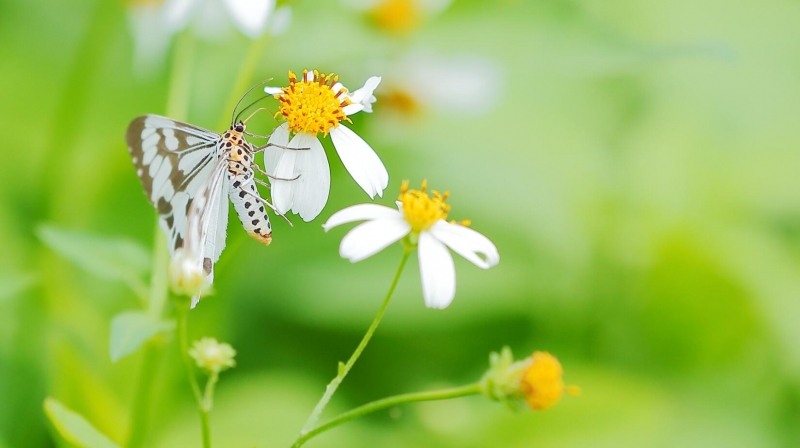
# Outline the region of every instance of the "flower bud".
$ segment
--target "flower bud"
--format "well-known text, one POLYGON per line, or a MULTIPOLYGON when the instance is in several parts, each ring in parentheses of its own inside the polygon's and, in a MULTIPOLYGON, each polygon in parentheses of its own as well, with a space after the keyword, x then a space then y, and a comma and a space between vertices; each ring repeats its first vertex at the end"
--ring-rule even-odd
POLYGON ((189 252, 182 248, 178 248, 175 252, 172 258, 169 268, 169 276, 171 289, 175 294, 193 297, 199 297, 210 285, 206 274, 203 269, 202 259, 189 252))
POLYGON ((576 396, 580 390, 574 386, 566 387, 563 380, 563 369, 559 361, 552 355, 546 352, 536 351, 530 357, 515 362, 510 348, 504 347, 500 353, 493 352, 490 356, 490 368, 484 376, 481 382, 484 395, 491 399, 503 402, 513 409, 518 409, 523 401, 533 410, 544 410, 554 405, 558 402, 565 391, 576 396))
POLYGON ((214 338, 210 338, 206 337, 194 342, 191 349, 189 350, 189 354, 196 362, 198 367, 205 370, 210 373, 218 373, 222 371, 235 366, 235 362, 234 358, 236 353, 232 346, 226 343, 220 343, 214 338))

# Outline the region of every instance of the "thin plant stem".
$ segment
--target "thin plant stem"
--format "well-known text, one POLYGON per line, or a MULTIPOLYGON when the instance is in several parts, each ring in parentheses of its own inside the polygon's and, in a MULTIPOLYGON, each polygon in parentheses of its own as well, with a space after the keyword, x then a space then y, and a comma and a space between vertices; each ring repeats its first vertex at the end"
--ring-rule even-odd
POLYGON ((321 415, 324 409, 341 383, 355 363, 369 342, 380 322, 392 296, 406 263, 413 248, 412 246, 404 245, 404 251, 396 273, 386 296, 372 323, 366 333, 346 364, 340 364, 338 374, 328 385, 322 397, 313 410, 303 427, 300 434, 300 438, 306 435, 316 423, 321 415))
POLYGON ((468 385, 435 391, 411 393, 393 396, 374 401, 345 412, 330 420, 312 429, 296 440, 291 448, 299 448, 306 442, 317 435, 351 420, 376 411, 406 403, 415 402, 443 400, 479 394, 481 393, 482 387, 481 383, 474 383, 468 385))
POLYGON ((142 358, 136 393, 134 397, 134 401, 131 419, 128 448, 138 448, 146 445, 148 432, 150 425, 150 410, 155 382, 153 375, 157 366, 160 352, 160 344, 152 340, 146 344, 142 358))
MULTIPOLYGON (((156 342, 150 342, 145 346, 141 370, 134 402, 134 406, 131 418, 129 448, 137 448, 144 445, 146 441, 154 380, 158 365, 156 361, 162 345, 156 342)), ((180 119, 184 119, 188 107, 189 85, 193 55, 193 38, 187 33, 182 33, 177 40, 171 73, 167 106, 167 115, 180 119)), ((156 219, 153 244, 153 260, 150 287, 147 304, 147 314, 156 319, 162 318, 168 295, 168 283, 167 272, 169 260, 166 238, 156 219)))
POLYGON ((179 348, 184 366, 200 417, 203 446, 205 448, 210 448, 211 444, 210 439, 209 410, 204 406, 204 402, 200 387, 189 355, 187 328, 187 321, 188 309, 181 307, 178 311, 178 318, 177 327, 179 343, 179 348))
POLYGON ((207 381, 204 395, 203 400, 203 405, 206 411, 209 412, 213 409, 214 390, 219 378, 219 372, 213 371, 210 375, 207 381))
POLYGON ((225 110, 226 112, 220 122, 220 129, 226 129, 231 123, 229 123, 230 115, 242 94, 247 89, 259 58, 262 54, 267 42, 269 35, 265 32, 261 37, 251 43, 241 65, 232 90, 227 102, 225 110))

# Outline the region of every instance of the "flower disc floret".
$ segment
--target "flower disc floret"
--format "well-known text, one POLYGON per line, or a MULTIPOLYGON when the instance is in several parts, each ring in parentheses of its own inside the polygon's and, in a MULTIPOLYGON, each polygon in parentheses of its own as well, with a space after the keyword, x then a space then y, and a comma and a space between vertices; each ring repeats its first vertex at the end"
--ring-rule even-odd
POLYGON ((423 181, 420 190, 408 189, 408 181, 404 181, 401 187, 401 193, 397 201, 402 202, 402 207, 405 220, 409 223, 413 232, 418 234, 431 228, 434 224, 440 220, 446 220, 447 216, 450 210, 450 205, 445 202, 449 195, 448 190, 442 194, 434 190, 431 197, 426 191, 427 185, 427 181, 423 181))
POLYGON ((524 394, 526 402, 530 408, 537 410, 544 410, 558 403, 565 390, 565 385, 563 379, 563 369, 557 358, 547 352, 535 351, 532 356, 529 365, 523 372, 520 385, 520 389, 524 394))
POLYGON ((287 120, 289 131, 296 134, 303 133, 315 136, 320 133, 327 136, 331 129, 337 127, 341 121, 351 121, 343 109, 352 103, 347 94, 347 89, 338 84, 338 75, 320 73, 316 70, 310 76, 308 70, 304 70, 302 80, 298 80, 294 72, 289 71, 289 86, 281 88, 281 92, 274 95, 280 102, 280 106, 276 116, 281 115, 287 120))

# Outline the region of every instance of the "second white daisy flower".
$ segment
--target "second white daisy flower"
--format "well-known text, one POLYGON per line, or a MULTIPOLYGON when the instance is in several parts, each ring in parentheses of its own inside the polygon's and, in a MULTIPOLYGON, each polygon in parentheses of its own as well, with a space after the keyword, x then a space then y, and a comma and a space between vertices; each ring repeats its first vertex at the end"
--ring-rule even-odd
POLYGON ((404 181, 396 209, 376 204, 362 204, 346 208, 334 214, 323 226, 326 231, 342 224, 358 221, 368 221, 352 229, 343 239, 340 246, 340 255, 354 263, 365 259, 407 236, 412 244, 417 244, 419 264, 425 303, 430 308, 445 308, 453 301, 456 287, 454 262, 447 248, 452 250, 480 268, 487 269, 499 263, 499 254, 494 244, 483 235, 467 227, 469 222, 456 223, 445 221, 451 207, 445 202, 449 194, 433 191, 432 196, 426 193, 426 181, 419 190, 409 189, 408 183, 404 181))
POLYGON ((350 121, 348 116, 360 111, 371 112, 374 99, 373 92, 381 81, 380 77, 370 77, 363 87, 351 93, 338 82, 338 76, 316 72, 311 73, 305 70, 301 80, 289 71, 289 87, 266 87, 265 92, 271 94, 281 102, 277 116, 282 116, 287 121, 274 130, 268 142, 277 146, 269 146, 265 151, 264 161, 266 172, 273 176, 271 191, 274 206, 282 213, 291 211, 300 215, 303 220, 310 221, 320 214, 327 201, 330 188, 330 167, 318 135, 329 136, 345 167, 357 183, 370 197, 381 196, 388 183, 388 172, 379 157, 367 143, 341 122, 350 121))

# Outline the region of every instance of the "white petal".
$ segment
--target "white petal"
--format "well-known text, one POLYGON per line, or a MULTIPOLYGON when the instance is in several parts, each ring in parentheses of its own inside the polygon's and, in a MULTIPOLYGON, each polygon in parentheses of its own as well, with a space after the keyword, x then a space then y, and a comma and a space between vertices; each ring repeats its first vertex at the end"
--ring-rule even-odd
MULTIPOLYGON (((360 104, 363 106, 361 110, 368 113, 372 113, 372 104, 377 100, 373 94, 373 93, 380 83, 382 78, 377 76, 373 76, 368 79, 363 87, 349 94, 350 99, 355 104, 360 104)), ((347 116, 358 111, 349 113, 345 107, 343 110, 347 116)))
MULTIPOLYGON (((286 181, 270 178, 273 206, 282 214, 287 213, 292 207, 292 202, 294 190, 297 181, 286 181)), ((297 151, 290 151, 277 148, 278 150, 283 151, 279 156, 274 173, 270 173, 275 177, 285 179, 291 179, 296 176, 295 171, 297 151)))
POLYGON ((269 22, 268 29, 269 34, 273 36, 277 36, 286 32, 291 24, 292 14, 292 9, 288 4, 275 9, 269 22))
POLYGON ((430 227, 430 233, 436 238, 457 253, 480 268, 487 269, 495 265, 499 262, 499 254, 496 247, 488 238, 476 231, 464 226, 457 224, 452 224, 441 220, 430 227), (483 257, 477 255, 482 253, 483 257))
POLYGON ((364 105, 358 103, 354 103, 346 106, 341 110, 348 116, 356 113, 364 109, 364 105))
POLYGON ((323 228, 326 232, 332 228, 343 224, 357 221, 385 219, 396 219, 403 220, 403 214, 392 208, 376 204, 360 204, 354 206, 348 207, 333 214, 323 226, 323 228))
POLYGON ((357 262, 362 260, 371 256, 407 235, 411 230, 410 226, 406 221, 397 219, 378 219, 380 220, 369 221, 356 227, 347 234, 342 240, 340 247, 340 255, 352 262, 357 262))
POLYGON ((418 255, 424 300, 427 307, 441 309, 446 308, 453 300, 456 288, 455 271, 453 260, 445 245, 440 242, 428 232, 420 232, 418 246, 418 255))
POLYGON ((295 180, 285 181, 272 179, 274 185, 284 187, 290 185, 291 192, 291 210, 300 215, 303 220, 307 222, 313 220, 321 212, 327 201, 330 188, 330 170, 325 152, 319 140, 313 135, 302 133, 297 135, 286 145, 290 148, 304 148, 300 150, 286 150, 279 162, 276 176, 289 179, 301 176, 295 180), (284 159, 292 155, 293 169, 290 174, 286 168, 281 171, 284 159))
POLYGON ((277 94, 282 93, 281 87, 277 87, 267 86, 264 89, 265 93, 273 95, 277 94))
POLYGON ((158 5, 150 4, 133 4, 128 9, 128 23, 133 39, 133 49, 134 69, 137 76, 147 76, 153 74, 164 61, 173 33, 166 27, 162 25, 162 10, 158 5))
MULTIPOLYGON (((274 175, 278 162, 280 158, 286 150, 285 149, 272 146, 267 146, 264 151, 264 168, 267 173, 274 175)), ((274 129, 268 141, 268 144, 283 146, 284 147, 288 145, 289 139, 288 123, 283 123, 283 124, 274 129)))
POLYGON ((192 16, 197 12, 197 8, 199 5, 197 0, 168 0, 166 4, 164 4, 162 17, 166 28, 172 32, 176 32, 185 28, 192 16))
POLYGON ((383 190, 388 186, 388 172, 378 156, 367 143, 351 130, 343 125, 339 125, 330 132, 331 139, 345 167, 360 187, 373 199, 375 195, 382 196, 383 190))
POLYGON ((229 11, 233 22, 243 33, 252 39, 255 39, 261 36, 265 30, 268 18, 275 5, 275 0, 224 0, 229 11))

